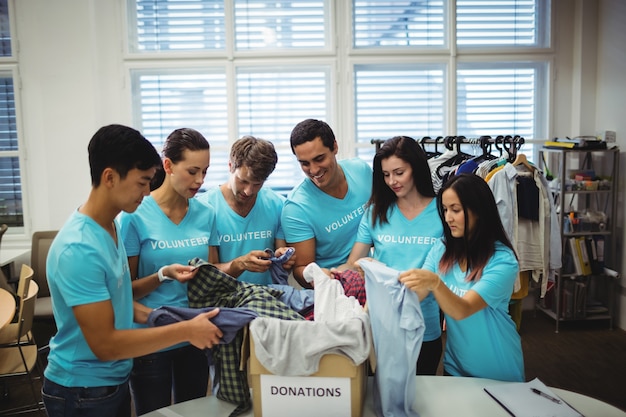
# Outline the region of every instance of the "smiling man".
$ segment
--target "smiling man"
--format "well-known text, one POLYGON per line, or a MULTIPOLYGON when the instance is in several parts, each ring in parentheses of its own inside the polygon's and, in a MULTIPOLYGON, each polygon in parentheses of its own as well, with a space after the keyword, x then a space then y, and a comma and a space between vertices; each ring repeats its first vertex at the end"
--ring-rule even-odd
POLYGON ((298 255, 293 270, 293 277, 306 289, 312 286, 303 279, 303 270, 310 262, 316 262, 321 268, 330 268, 338 266, 346 262, 355 239, 360 221, 371 192, 372 176, 371 167, 364 161, 358 158, 337 161, 338 146, 334 133, 328 124, 320 120, 308 119, 297 124, 292 131, 290 140, 291 148, 306 178, 289 193, 282 214, 282 224, 287 244, 294 247, 298 255))

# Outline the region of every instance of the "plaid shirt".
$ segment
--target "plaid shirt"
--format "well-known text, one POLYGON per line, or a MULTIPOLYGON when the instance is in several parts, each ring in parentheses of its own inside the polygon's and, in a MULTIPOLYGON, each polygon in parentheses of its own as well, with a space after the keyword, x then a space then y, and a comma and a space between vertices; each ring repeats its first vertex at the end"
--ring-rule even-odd
MULTIPOLYGON (((239 281, 203 260, 199 258, 193 258, 189 264, 200 268, 194 279, 188 282, 188 295, 190 308, 219 307, 244 307, 254 311, 261 317, 269 317, 287 320, 303 320, 303 317, 278 299, 282 295, 282 291, 262 285, 258 285, 239 281)), ((214 383, 220 383, 216 398, 237 404, 237 408, 229 416, 234 417, 250 409, 251 405, 250 389, 248 383, 247 369, 239 369, 243 336, 243 331, 239 331, 231 343, 212 347, 212 354, 216 369, 216 375, 214 383)))

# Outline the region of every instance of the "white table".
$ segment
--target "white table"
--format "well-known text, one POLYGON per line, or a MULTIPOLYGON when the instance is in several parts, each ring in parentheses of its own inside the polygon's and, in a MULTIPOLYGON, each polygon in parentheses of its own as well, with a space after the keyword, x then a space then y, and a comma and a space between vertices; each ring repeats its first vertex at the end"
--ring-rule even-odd
POLYGON ((14 270, 13 265, 15 261, 21 258, 28 258, 30 253, 30 248, 24 248, 21 249, 17 248, 6 248, 2 247, 4 248, 0 248, 0 267, 4 273, 7 280, 11 280, 16 275, 14 270))
POLYGON ((21 257, 28 256, 30 252, 30 248, 4 248, 4 247, 0 249, 0 266, 5 266, 10 264, 21 257))
MULTIPOLYGON (((446 417, 453 416, 476 417, 511 417, 508 413, 487 394, 482 390, 486 386, 498 384, 499 381, 477 378, 450 377, 436 376, 417 376, 417 391, 413 408, 423 417, 446 417)), ((227 416, 236 407, 232 404, 219 400, 214 395, 173 405, 144 415, 146 417, 186 417, 227 416)), ((551 388, 555 393, 586 417, 626 417, 626 413, 613 406, 587 396, 561 389, 551 388)), ((367 396, 365 403, 363 417, 375 417, 373 409, 371 396, 367 396)), ((243 417, 253 417, 254 413, 250 411, 241 415, 243 417)), ((372 391, 368 388, 368 393, 372 391)))

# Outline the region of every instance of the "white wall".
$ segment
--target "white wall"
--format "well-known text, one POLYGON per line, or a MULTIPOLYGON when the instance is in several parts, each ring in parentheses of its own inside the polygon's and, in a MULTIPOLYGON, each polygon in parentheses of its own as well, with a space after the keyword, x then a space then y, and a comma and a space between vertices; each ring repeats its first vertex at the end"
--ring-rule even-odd
POLYGON ((71 212, 85 199, 90 187, 90 181, 87 158, 87 142, 100 126, 113 122, 129 124, 131 120, 122 66, 122 14, 120 1, 76 0, 27 0, 15 2, 15 32, 19 42, 18 51, 20 78, 22 145, 25 151, 25 177, 24 194, 26 217, 31 223, 26 225, 27 240, 32 231, 60 227, 71 212))
POLYGON ((626 169, 626 157, 624 153, 626 149, 626 113, 625 109, 626 93, 626 41, 626 3, 622 0, 603 0, 599 1, 598 17, 597 80, 595 123, 597 132, 612 130, 617 132, 617 143, 622 151, 620 165, 620 180, 618 196, 618 204, 620 217, 617 223, 619 228, 617 252, 622 265, 617 265, 617 269, 622 272, 620 282, 618 299, 619 313, 619 327, 626 329, 626 264, 626 249, 623 243, 626 239, 624 224, 625 209, 624 211, 626 183, 625 179, 626 169))
MULTIPOLYGON (((100 126, 111 123, 131 124, 130 93, 123 61, 125 1, 121 0, 14 0, 14 26, 17 39, 21 86, 20 98, 24 177, 25 217, 29 223, 23 236, 7 235, 4 245, 29 247, 32 230, 59 229, 71 211, 83 202, 90 188, 86 146, 90 138, 100 126)), ((616 130, 621 147, 626 149, 626 119, 622 103, 626 94, 623 74, 626 69, 626 30, 623 25, 626 18, 626 2, 618 0, 552 0, 555 4, 554 23, 555 56, 554 63, 554 82, 550 97, 554 104, 550 117, 549 137, 591 134, 607 129, 616 130)), ((622 327, 626 326, 626 297, 622 296, 622 327)), ((350 132, 337 131, 339 138, 350 132)), ((619 200, 624 201, 623 183, 619 200)), ((334 119, 343 120, 342 114, 334 119)))

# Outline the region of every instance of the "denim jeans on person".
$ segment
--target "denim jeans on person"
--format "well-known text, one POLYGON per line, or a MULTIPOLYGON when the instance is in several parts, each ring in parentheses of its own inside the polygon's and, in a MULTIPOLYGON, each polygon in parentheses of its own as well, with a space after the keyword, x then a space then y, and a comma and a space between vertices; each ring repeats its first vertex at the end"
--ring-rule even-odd
POLYGON ((172 404, 206 396, 208 385, 208 360, 205 352, 189 345, 183 347, 151 354, 134 359, 130 380, 130 386, 136 414, 138 416, 172 404))
POLYGON ((92 387, 66 387, 55 383, 45 378, 42 389, 42 396, 48 417, 131 417, 130 395, 128 381, 116 386, 92 387))

